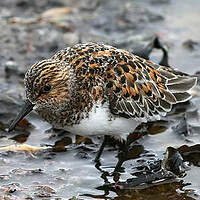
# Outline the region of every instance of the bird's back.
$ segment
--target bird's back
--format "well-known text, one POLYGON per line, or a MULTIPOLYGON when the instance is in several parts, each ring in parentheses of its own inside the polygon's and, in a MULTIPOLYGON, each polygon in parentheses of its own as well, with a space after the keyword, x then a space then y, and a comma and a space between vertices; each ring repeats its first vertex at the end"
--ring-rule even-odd
POLYGON ((92 43, 88 43, 84 44, 79 44, 61 51, 51 58, 65 61, 73 71, 76 77, 76 83, 79 89, 88 92, 94 102, 108 102, 110 111, 112 114, 126 118, 132 118, 141 122, 159 118, 164 115, 172 109, 172 105, 181 102, 189 100, 191 96, 188 92, 196 83, 196 78, 174 70, 168 67, 160 66, 149 61, 134 55, 124 50, 118 49, 107 45, 92 43))

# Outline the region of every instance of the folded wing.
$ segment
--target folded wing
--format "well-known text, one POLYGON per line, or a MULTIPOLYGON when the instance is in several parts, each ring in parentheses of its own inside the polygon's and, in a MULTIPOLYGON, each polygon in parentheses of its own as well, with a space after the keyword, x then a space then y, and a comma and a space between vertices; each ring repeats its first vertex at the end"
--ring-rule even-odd
POLYGON ((129 118, 135 118, 141 121, 145 121, 149 120, 158 119, 163 116, 172 109, 172 105, 177 103, 184 102, 190 99, 192 97, 189 93, 190 89, 195 86, 197 79, 186 74, 176 71, 171 68, 157 65, 151 62, 141 58, 137 56, 134 56, 133 59, 129 59, 128 62, 122 62, 106 72, 111 75, 108 77, 107 91, 110 96, 110 108, 112 113, 118 115, 122 115, 129 118))

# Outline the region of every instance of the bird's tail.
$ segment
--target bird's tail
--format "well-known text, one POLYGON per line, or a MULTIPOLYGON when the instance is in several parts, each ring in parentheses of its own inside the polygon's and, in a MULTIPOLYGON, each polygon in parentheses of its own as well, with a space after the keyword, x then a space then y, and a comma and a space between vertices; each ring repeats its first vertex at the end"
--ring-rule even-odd
POLYGON ((196 85, 197 81, 197 77, 191 76, 185 73, 178 71, 175 70, 169 67, 166 67, 160 66, 157 70, 167 79, 166 86, 168 92, 169 92, 175 97, 176 101, 176 102, 173 103, 176 103, 184 102, 188 100, 192 97, 190 90, 196 85))

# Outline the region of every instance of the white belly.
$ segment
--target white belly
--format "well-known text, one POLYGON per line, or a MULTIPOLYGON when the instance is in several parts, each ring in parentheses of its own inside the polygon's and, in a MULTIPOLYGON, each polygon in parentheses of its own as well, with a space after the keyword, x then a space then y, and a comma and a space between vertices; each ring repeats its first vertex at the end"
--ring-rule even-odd
POLYGON ((102 105, 98 105, 94 106, 92 110, 89 114, 89 117, 84 119, 78 124, 71 126, 64 127, 64 129, 72 133, 84 136, 89 135, 109 135, 118 136, 123 139, 126 139, 129 133, 133 132, 135 129, 140 123, 137 121, 133 119, 128 119, 121 117, 116 117, 109 113, 109 109, 107 105, 105 103, 102 107, 102 105))

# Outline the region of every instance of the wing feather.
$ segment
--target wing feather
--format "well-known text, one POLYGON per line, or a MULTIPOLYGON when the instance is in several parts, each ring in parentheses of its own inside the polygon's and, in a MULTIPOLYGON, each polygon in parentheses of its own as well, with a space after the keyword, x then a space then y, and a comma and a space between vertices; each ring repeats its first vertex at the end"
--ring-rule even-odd
POLYGON ((116 111, 113 113, 117 115, 116 110, 120 111, 121 114, 125 114, 132 118, 135 118, 142 121, 146 121, 150 119, 157 119, 161 116, 165 116, 167 112, 168 112, 172 109, 172 105, 177 103, 182 102, 189 100, 191 96, 188 92, 196 83, 196 78, 177 71, 175 71, 171 68, 157 65, 151 62, 134 55, 129 54, 131 58, 128 63, 123 62, 123 67, 119 64, 109 71, 114 74, 113 90, 110 91, 116 96, 116 102, 112 102, 111 110, 116 111))

